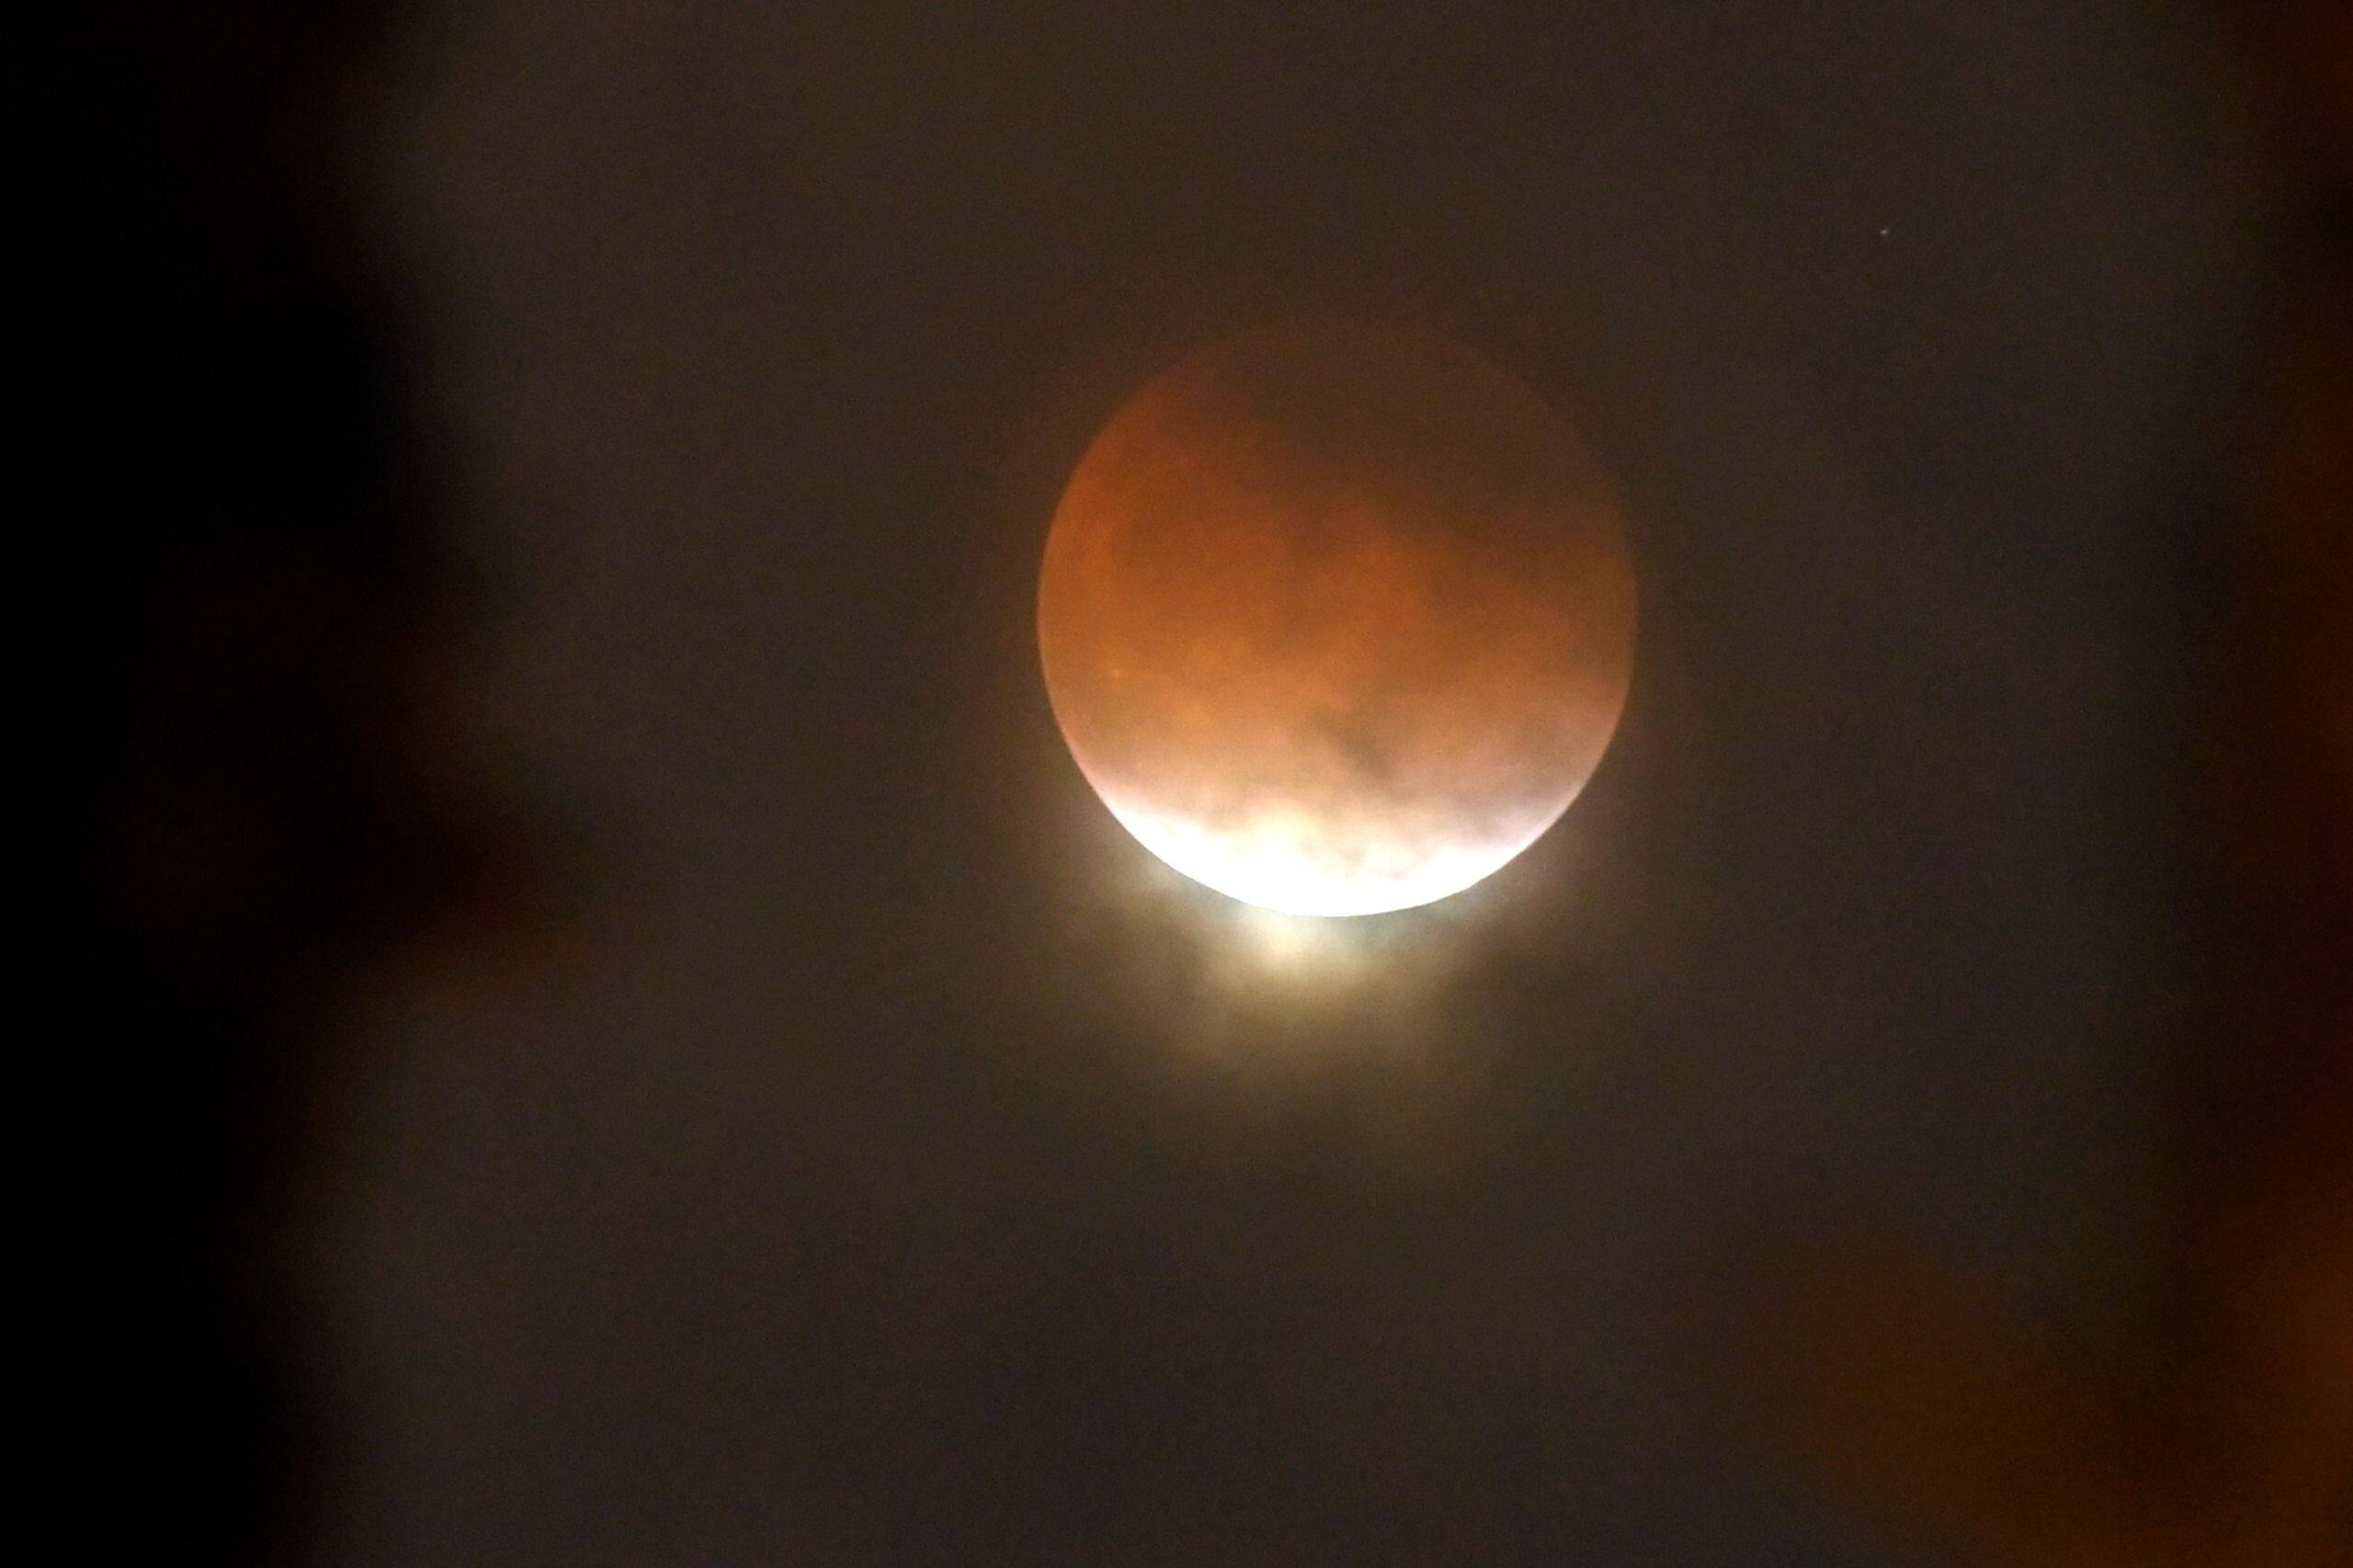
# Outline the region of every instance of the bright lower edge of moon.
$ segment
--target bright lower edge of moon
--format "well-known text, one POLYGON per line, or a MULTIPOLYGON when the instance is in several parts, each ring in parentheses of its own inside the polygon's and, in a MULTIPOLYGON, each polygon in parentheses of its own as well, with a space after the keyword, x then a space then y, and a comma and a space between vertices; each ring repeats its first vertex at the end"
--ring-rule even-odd
POLYGON ((1526 386, 1456 345, 1412 329, 1322 322, 1271 329, 1210 345, 1145 383, 1114 415, 1081 460, 1056 509, 1040 575, 1038 633, 1049 699, 1079 768, 1127 833, 1177 872, 1246 904, 1290 915, 1350 917, 1428 904, 1482 881, 1533 844, 1574 801, 1613 735, 1629 686, 1636 611, 1634 585, 1618 516, 1572 431, 1526 386))
POLYGON ((1318 916, 1345 916, 1383 913, 1427 904, 1467 889, 1516 858, 1543 829, 1518 843, 1432 843, 1370 867, 1335 863, 1313 850, 1313 828, 1284 822, 1279 813, 1257 819, 1240 830, 1222 832, 1127 806, 1107 797, 1105 801, 1122 826, 1158 858, 1192 880, 1245 903, 1282 914, 1318 916))

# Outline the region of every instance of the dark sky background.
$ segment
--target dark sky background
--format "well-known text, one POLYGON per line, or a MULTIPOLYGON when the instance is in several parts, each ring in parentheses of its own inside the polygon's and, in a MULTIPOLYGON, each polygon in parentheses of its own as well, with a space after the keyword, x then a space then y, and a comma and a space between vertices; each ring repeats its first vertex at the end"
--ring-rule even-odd
POLYGON ((472 720, 568 850, 563 916, 538 947, 445 962, 372 994, 351 1157, 312 1244, 356 1447, 335 1530, 348 1562, 1935 1563, 1948 1545, 1873 1529, 1742 1437, 1722 1329, 1772 1286, 1765 1259, 1851 1232, 1899 1231, 2038 1326, 2090 1348, 2144 1307, 2173 983, 2199 935, 2179 869, 2182 664, 2194 639, 2196 536, 2256 220, 2220 90, 2167 11, 2096 3, 1442 6, 552 5, 507 0, 422 26, 373 165, 383 232, 426 311, 429 384, 472 494, 467 543, 506 596, 483 630, 472 720), (1034 576, 1054 497, 1089 437, 1133 386, 1194 345, 1275 318, 1336 308, 1402 312, 1446 328, 1569 410, 1618 485, 1644 600, 1631 700, 1587 794, 1534 850, 1462 899, 1300 941, 1159 870, 1096 802, 1052 728, 1033 650, 1034 576))

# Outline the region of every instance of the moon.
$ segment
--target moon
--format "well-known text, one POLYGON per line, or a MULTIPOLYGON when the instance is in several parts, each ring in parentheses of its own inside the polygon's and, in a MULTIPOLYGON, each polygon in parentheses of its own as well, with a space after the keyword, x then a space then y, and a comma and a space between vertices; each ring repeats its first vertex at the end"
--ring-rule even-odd
POLYGON ((1518 856, 1561 817, 1591 777, 1617 726, 1631 678, 1638 597, 1620 517, 1574 433, 1530 388, 1461 346, 1415 328, 1324 322, 1268 328, 1202 347, 1142 385, 1085 452, 1056 508, 1044 551, 1037 619, 1045 685, 1055 719, 1081 771, 1119 822, 1159 859, 1221 894, 1299 915, 1361 915, 1428 903, 1478 882, 1518 856))

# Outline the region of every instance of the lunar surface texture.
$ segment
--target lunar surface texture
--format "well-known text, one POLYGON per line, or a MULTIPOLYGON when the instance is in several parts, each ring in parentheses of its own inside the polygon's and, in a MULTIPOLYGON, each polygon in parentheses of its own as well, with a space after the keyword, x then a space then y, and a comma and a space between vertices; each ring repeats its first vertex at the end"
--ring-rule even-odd
POLYGON ((1081 460, 1054 514, 1041 571, 1038 626, 1046 686, 1055 716, 1081 770, 1120 822, 1160 859, 1204 885, 1251 904, 1302 915, 1358 915, 1423 904, 1460 892, 1515 858, 1563 813, 1597 767, 1628 693, 1636 619, 1636 589, 1618 515, 1572 430, 1531 389, 1463 347, 1415 329, 1322 324, 1268 329, 1206 347, 1144 384, 1115 415, 1081 460))

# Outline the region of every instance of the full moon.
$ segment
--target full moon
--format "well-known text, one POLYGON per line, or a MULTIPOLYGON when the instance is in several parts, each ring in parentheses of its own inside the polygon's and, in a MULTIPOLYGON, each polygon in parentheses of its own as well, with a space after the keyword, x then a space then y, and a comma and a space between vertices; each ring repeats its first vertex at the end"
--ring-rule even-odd
POLYGON ((1419 905, 1459 892, 1516 858, 1563 813, 1594 771, 1618 723, 1630 681, 1637 597, 1620 519, 1574 433, 1529 387, 1460 346, 1411 329, 1321 324, 1263 330, 1204 347, 1147 382, 1118 411, 1080 460, 1052 518, 1039 588, 1039 636, 1048 698, 1078 767, 1120 824, 1164 862, 1210 888, 1258 907, 1308 915, 1358 915, 1419 905))

